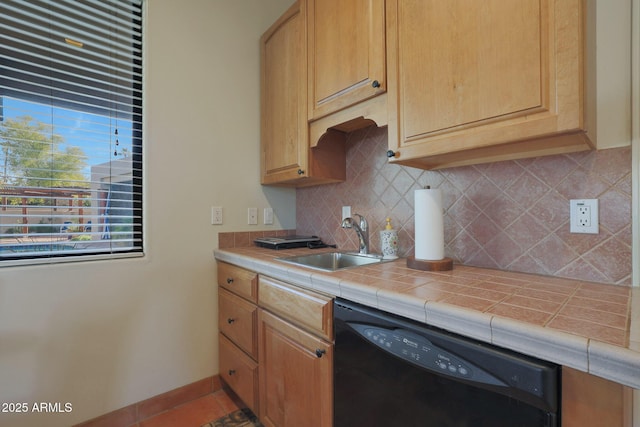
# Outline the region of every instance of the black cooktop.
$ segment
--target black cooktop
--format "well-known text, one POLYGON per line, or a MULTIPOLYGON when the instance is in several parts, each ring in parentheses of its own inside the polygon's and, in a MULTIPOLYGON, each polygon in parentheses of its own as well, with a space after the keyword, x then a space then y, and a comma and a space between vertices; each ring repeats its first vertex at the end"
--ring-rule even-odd
POLYGON ((272 249, 283 249, 305 247, 321 244, 322 243, 321 239, 316 236, 308 236, 292 235, 290 236, 264 237, 255 239, 254 242, 257 246, 272 249))

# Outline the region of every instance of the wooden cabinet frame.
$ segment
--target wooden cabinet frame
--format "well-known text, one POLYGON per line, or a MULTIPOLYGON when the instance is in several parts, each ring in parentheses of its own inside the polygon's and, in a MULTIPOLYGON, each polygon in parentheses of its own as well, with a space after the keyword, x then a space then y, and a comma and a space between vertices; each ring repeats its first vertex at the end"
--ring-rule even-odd
MULTIPOLYGON (((448 106, 473 104, 475 98, 481 104, 491 106, 491 94, 482 95, 480 90, 488 78, 478 79, 477 69, 460 67, 462 75, 458 78, 454 71, 448 80, 437 78, 432 82, 428 76, 422 83, 418 79, 423 77, 419 70, 428 69, 432 64, 425 64, 423 56, 429 53, 416 52, 421 36, 411 30, 416 25, 408 18, 416 16, 405 8, 408 7, 403 0, 387 0, 388 111, 389 111, 389 149, 396 153, 391 162, 427 169, 588 150, 594 147, 588 136, 587 110, 594 107, 585 103, 585 5, 583 0, 530 0, 531 10, 537 11, 539 22, 531 27, 538 30, 539 65, 521 71, 529 76, 529 82, 539 88, 539 100, 533 99, 537 91, 532 91, 527 102, 513 104, 513 111, 494 109, 485 114, 465 114, 448 106), (462 114, 460 120, 445 120, 438 126, 431 126, 430 118, 443 119, 438 115, 462 114), (439 106, 435 104, 437 98, 446 104, 445 111, 433 113, 439 106), (420 105, 420 98, 436 106, 434 110, 420 105), (432 111, 427 116, 416 115, 416 111, 432 111), (435 95, 431 88, 444 96, 435 95), (436 96, 432 101, 428 96, 436 96)), ((509 61, 509 55, 513 55, 513 63, 528 52, 522 52, 522 46, 508 39, 508 34, 499 38, 503 42, 503 48, 493 52, 498 57, 495 59, 490 49, 482 57, 477 51, 477 61, 509 61)), ((517 96, 518 87, 528 86, 517 82, 528 80, 520 78, 520 71, 505 75, 506 79, 495 78, 497 85, 503 84, 517 96), (511 82, 509 76, 518 77, 511 82)), ((454 63, 464 62, 464 46, 454 43, 451 52, 445 51, 454 63)), ((508 90, 493 105, 511 102, 508 90)), ((434 64, 441 69, 434 76, 445 75, 447 64, 434 64)), ((494 7, 490 13, 499 14, 498 2, 490 2, 494 7)), ((479 47, 492 45, 489 38, 478 43, 479 47)), ((433 3, 450 7, 448 2, 433 3)), ((533 65, 537 55, 529 56, 533 65)), ((511 24, 506 14, 505 27, 511 24)), ((535 38, 529 33, 529 43, 535 38)), ((419 3, 420 7, 426 7, 426 3, 419 3)))
POLYGON ((385 92, 386 88, 385 19, 385 0, 351 0, 347 2, 340 0, 307 0, 308 50, 308 119, 312 121, 385 92))

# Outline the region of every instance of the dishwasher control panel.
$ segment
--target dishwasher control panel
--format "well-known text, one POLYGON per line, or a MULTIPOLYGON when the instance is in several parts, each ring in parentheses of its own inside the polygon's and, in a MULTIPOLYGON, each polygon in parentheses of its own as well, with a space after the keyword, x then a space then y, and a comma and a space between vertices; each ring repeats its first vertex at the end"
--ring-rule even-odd
POLYGON ((448 351, 434 344, 426 338, 410 331, 399 329, 386 329, 381 327, 355 323, 350 323, 351 327, 367 340, 387 352, 423 368, 450 377, 500 386, 506 385, 502 381, 476 366, 460 358, 448 351))

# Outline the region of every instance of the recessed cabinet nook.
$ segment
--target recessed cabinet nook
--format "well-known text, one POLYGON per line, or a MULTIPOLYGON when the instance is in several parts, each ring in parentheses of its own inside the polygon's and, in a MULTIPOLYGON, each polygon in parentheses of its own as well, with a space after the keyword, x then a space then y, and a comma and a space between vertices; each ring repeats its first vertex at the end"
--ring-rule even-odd
POLYGON ((390 162, 426 169, 432 169, 594 149, 594 138, 587 125, 593 121, 594 103, 586 89, 592 86, 585 67, 586 25, 586 4, 584 0, 499 0, 450 2, 437 0, 408 1, 402 0, 298 0, 261 38, 261 126, 262 184, 301 186, 343 181, 345 177, 345 136, 350 132, 369 125, 388 126, 388 156, 390 162))

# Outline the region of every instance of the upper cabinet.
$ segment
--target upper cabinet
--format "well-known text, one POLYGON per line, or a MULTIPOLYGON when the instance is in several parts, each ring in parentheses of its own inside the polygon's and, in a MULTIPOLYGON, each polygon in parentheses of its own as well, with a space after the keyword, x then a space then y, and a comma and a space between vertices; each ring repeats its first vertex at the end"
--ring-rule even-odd
POLYGON ((500 0, 419 1, 387 0, 387 30, 389 149, 392 162, 428 169, 591 149, 592 144, 587 135, 584 84, 584 2, 580 0, 520 0, 516 2, 500 0))
POLYGON ((386 88, 385 53, 385 0, 307 0, 308 48, 308 120, 317 119, 385 92, 386 88))
POLYGON ((343 144, 339 144, 332 138, 312 149, 309 143, 309 130, 307 118, 307 49, 306 0, 299 0, 286 11, 263 35, 260 40, 261 62, 261 168, 262 184, 272 184, 298 186, 345 180, 345 150, 343 144))
POLYGON ((261 54, 261 143, 262 183, 266 184, 295 179, 307 172, 308 158, 307 120, 306 109, 306 29, 304 7, 304 2, 295 2, 265 33, 260 40, 261 54))
MULTIPOLYGON (((293 185, 298 186, 341 181, 346 177, 344 140, 349 132, 374 124, 388 127, 388 155, 391 162, 426 169, 439 168, 587 150, 595 147, 595 78, 593 57, 589 58, 590 68, 585 66, 587 2, 583 0, 419 0, 300 0, 262 36, 262 146, 263 184, 293 185)), ((589 12, 589 30, 595 30, 593 14, 589 12)), ((594 47, 594 32, 590 32, 590 50, 594 47)))

